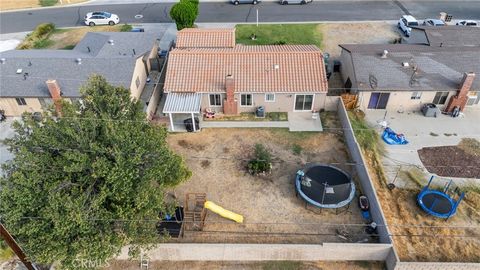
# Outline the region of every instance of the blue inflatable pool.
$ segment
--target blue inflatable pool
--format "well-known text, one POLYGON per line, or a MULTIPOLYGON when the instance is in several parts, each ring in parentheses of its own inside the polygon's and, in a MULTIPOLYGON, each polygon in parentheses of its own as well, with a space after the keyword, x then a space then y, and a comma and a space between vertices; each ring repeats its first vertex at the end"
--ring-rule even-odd
POLYGON ((388 127, 383 131, 382 138, 387 144, 392 145, 401 145, 408 144, 408 142, 403 134, 398 134, 388 127))

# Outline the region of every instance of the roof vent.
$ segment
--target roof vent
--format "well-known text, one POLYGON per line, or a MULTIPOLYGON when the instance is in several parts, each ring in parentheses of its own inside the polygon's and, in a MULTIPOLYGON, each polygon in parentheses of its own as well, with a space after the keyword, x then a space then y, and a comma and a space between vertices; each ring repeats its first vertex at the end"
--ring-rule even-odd
POLYGON ((387 58, 389 52, 386 50, 384 50, 382 54, 381 58, 387 58))
POLYGON ((114 41, 115 40, 112 39, 108 40, 108 42, 109 44, 114 45, 114 41))
POLYGON ((277 64, 275 64, 274 67, 275 70, 278 70, 279 69, 279 65, 277 64))
POLYGON ((0 63, 3 64, 6 62, 6 58, 0 58, 0 63))
POLYGON ((410 66, 408 62, 402 62, 402 66, 405 67, 409 67, 410 66))
POLYGON ((22 69, 17 69, 16 72, 16 74, 21 74, 22 73, 22 69))
POLYGON ((81 64, 82 60, 81 58, 76 58, 75 62, 79 65, 81 64))

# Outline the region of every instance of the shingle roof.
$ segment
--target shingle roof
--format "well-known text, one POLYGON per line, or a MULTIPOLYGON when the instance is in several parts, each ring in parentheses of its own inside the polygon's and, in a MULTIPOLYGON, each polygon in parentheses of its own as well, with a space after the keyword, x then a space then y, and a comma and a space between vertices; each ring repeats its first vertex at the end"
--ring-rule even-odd
POLYGON ((135 32, 129 33, 98 32, 96 33, 88 33, 73 50, 15 50, 0 52, 0 58, 5 58, 4 64, 0 64, 0 97, 51 97, 44 81, 51 79, 56 79, 65 97, 80 97, 79 87, 85 83, 91 75, 95 73, 104 76, 111 84, 130 88, 136 59, 153 48, 156 35, 135 32), (17 69, 22 69, 21 75, 16 73, 17 69), (109 44, 108 40, 114 40, 114 45, 109 44), (81 58, 81 65, 77 63, 77 58, 81 58), (24 73, 29 73, 25 80, 24 73))
POLYGON ((245 46, 239 45, 233 48, 207 48, 175 49, 170 52, 164 88, 166 92, 225 92, 225 76, 233 75, 235 82, 235 92, 326 92, 328 88, 323 56, 320 50, 315 45, 283 45, 261 46, 245 46))
POLYGON ((216 29, 202 28, 185 28, 177 33, 176 47, 179 48, 217 48, 224 47, 231 48, 235 47, 235 28, 216 29))
POLYGON ((480 27, 454 26, 446 26, 442 27, 434 26, 419 26, 412 28, 417 31, 412 31, 412 34, 422 34, 426 36, 429 45, 437 47, 440 46, 480 46, 480 27))
MULTIPOLYGON (((468 72, 480 73, 480 47, 432 47, 423 45, 391 44, 378 45, 369 44, 367 45, 339 45, 350 53, 354 67, 353 69, 359 90, 371 90, 375 89, 380 90, 422 90, 426 91, 457 90, 461 82, 463 73, 468 72), (372 88, 370 84, 370 78, 375 77, 377 84, 376 88, 372 88), (383 50, 387 50, 388 54, 386 58, 381 57, 383 50), (417 73, 413 76, 413 65, 418 67, 417 73), (403 62, 409 63, 409 67, 402 67, 403 62)), ((475 78, 472 88, 480 91, 480 80, 475 78)))

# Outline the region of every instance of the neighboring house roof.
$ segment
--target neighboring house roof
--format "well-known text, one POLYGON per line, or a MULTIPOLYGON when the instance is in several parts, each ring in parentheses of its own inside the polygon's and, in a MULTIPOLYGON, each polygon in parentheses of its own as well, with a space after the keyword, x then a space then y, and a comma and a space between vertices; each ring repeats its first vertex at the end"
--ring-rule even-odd
POLYGON ((85 83, 91 75, 95 73, 104 76, 108 82, 114 85, 130 88, 131 82, 136 60, 144 54, 153 48, 156 35, 134 32, 98 32, 96 33, 87 33, 73 50, 15 50, 0 52, 1 63, 0 64, 0 97, 50 97, 45 81, 49 79, 56 79, 60 86, 64 97, 80 97, 79 87, 85 83), (21 74, 17 74, 18 69, 22 69, 21 74), (113 45, 108 41, 113 39, 113 45), (81 64, 77 63, 80 59, 81 64))
POLYGON ((420 44, 425 44, 430 46, 439 47, 451 46, 455 47, 460 46, 480 46, 480 27, 454 26, 447 26, 443 27, 435 26, 419 26, 417 27, 412 27, 412 32, 411 37, 414 41, 406 41, 409 43, 415 43, 415 40, 421 40, 420 44), (414 37, 418 35, 421 37, 414 37), (423 42, 426 40, 426 43, 423 42))
POLYGON ((323 56, 320 50, 315 45, 282 45, 260 46, 248 46, 238 45, 233 48, 201 48, 175 49, 170 52, 164 88, 166 92, 225 92, 225 77, 232 74, 235 81, 235 92, 282 92, 286 93, 301 92, 326 92, 328 88, 323 56))
MULTIPOLYGON (((433 47, 421 45, 397 44, 366 44, 362 45, 339 45, 345 50, 350 53, 353 65, 353 70, 357 85, 358 90, 372 91, 377 90, 406 90, 410 91, 423 90, 441 91, 444 90, 456 90, 459 88, 464 72, 473 72, 480 75, 480 47, 433 47), (388 51, 387 57, 382 58, 382 54, 384 50, 388 51), (404 67, 402 63, 408 63, 408 67, 404 67), (414 69, 416 65, 417 71, 414 75, 414 69)), ((480 80, 476 79, 472 85, 472 89, 480 90, 480 80)))
POLYGON ((202 28, 185 28, 177 33, 176 48, 216 48, 227 47, 231 48, 235 47, 235 28, 216 29, 202 28))

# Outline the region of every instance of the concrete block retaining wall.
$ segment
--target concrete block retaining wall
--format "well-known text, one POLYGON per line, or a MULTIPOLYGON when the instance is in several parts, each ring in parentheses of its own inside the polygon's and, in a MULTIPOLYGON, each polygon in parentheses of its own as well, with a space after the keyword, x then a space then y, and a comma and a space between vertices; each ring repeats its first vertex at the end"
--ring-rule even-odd
MULTIPOLYGON (((281 260, 304 261, 325 261, 329 260, 334 261, 385 261, 391 249, 391 244, 361 244, 339 243, 325 243, 321 245, 285 244, 205 244, 187 243, 181 244, 173 243, 171 244, 161 244, 146 253, 151 261, 159 260, 182 261, 270 261, 281 260)), ((122 260, 128 260, 128 248, 125 246, 117 259, 122 260)))
POLYGON ((370 204, 370 210, 373 220, 379 225, 378 230, 381 243, 392 243, 390 235, 383 212, 379 203, 375 188, 372 182, 364 159, 359 145, 355 137, 344 105, 342 99, 338 99, 337 113, 341 123, 346 144, 349 150, 350 155, 355 164, 356 173, 357 173, 362 192, 369 198, 370 204))

